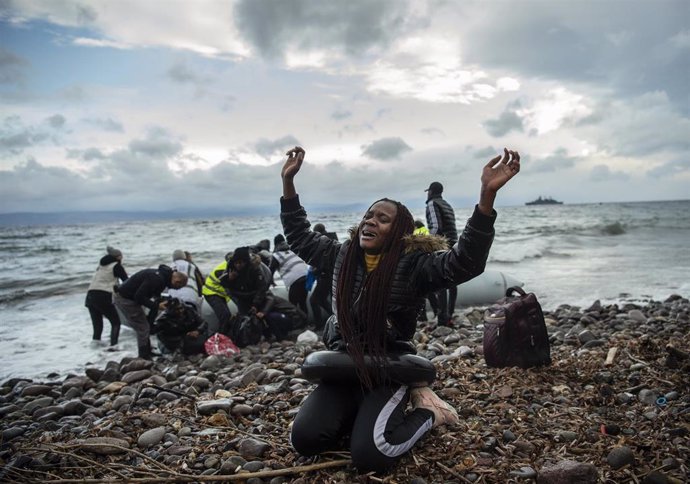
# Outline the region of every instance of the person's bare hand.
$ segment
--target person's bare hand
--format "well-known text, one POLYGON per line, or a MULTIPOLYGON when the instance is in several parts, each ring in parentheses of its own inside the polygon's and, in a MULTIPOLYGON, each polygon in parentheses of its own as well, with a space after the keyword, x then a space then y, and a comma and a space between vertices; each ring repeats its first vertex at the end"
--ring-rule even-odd
POLYGON ((299 171, 303 162, 305 154, 305 150, 297 145, 296 147, 290 150, 286 153, 287 157, 288 157, 283 166, 281 173, 282 179, 292 179, 299 171))
POLYGON ((504 148, 504 154, 491 159, 484 167, 481 178, 482 189, 490 192, 495 193, 520 171, 520 154, 516 151, 508 150, 504 148))

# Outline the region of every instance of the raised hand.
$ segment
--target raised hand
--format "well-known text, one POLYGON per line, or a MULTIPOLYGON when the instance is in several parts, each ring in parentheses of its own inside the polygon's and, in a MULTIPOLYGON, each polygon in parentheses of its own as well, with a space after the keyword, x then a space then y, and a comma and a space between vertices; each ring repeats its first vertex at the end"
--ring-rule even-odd
POLYGON ((481 185, 480 200, 478 206, 480 211, 487 215, 493 214, 493 205, 497 192, 501 188, 520 171, 520 154, 516 151, 508 150, 504 147, 504 154, 496 157, 492 159, 484 166, 481 177, 481 185))
POLYGON ((513 177, 520 171, 520 154, 516 151, 508 150, 504 148, 504 154, 491 159, 484 167, 481 178, 482 190, 487 190, 491 192, 496 192, 508 182, 513 177))
POLYGON ((305 154, 305 150, 298 146, 297 146, 287 152, 286 154, 288 157, 283 166, 281 173, 282 178, 287 178, 292 179, 299 171, 303 162, 305 154))
POLYGON ((283 198, 291 198, 297 195, 294 183, 294 178, 301 168, 305 154, 305 150, 302 148, 297 146, 286 153, 287 157, 288 157, 283 166, 281 171, 281 175, 283 183, 283 198))

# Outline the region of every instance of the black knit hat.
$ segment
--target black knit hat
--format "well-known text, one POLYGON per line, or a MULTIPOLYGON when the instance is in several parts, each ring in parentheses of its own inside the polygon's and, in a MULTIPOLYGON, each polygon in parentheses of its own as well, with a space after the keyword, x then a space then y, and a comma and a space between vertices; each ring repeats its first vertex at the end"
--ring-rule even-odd
POLYGON ((250 260, 250 248, 245 246, 246 247, 240 247, 236 248, 232 256, 231 261, 234 262, 244 262, 248 263, 250 260))
POLYGON ((285 238, 283 234, 277 234, 274 238, 274 246, 277 246, 284 242, 285 242, 285 238))

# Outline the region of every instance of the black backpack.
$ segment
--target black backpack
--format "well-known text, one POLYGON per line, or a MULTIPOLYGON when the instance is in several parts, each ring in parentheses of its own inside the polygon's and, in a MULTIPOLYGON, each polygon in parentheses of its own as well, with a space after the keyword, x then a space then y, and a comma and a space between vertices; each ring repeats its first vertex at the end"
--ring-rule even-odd
POLYGON ((246 314, 237 317, 233 324, 234 331, 231 331, 230 337, 235 344, 241 348, 259 343, 266 328, 264 321, 256 317, 256 314, 246 314))
POLYGON ((506 290, 506 296, 495 303, 484 312, 484 323, 483 346, 485 361, 489 367, 515 367, 526 368, 551 364, 549 339, 541 306, 533 293, 526 293, 521 287, 512 287, 506 290), (514 297, 513 292, 519 293, 514 297))

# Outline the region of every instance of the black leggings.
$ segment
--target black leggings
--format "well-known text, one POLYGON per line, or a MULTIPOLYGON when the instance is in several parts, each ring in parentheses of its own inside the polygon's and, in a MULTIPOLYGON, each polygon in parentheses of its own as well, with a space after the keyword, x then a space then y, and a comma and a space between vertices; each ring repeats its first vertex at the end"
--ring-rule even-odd
POLYGON ((380 386, 370 391, 364 390, 358 385, 322 383, 309 395, 299 410, 292 427, 291 443, 300 454, 309 456, 319 454, 325 451, 341 449, 348 437, 353 465, 361 473, 375 471, 383 474, 424 435, 431 429, 433 421, 433 411, 421 408, 406 413, 405 409, 409 400, 410 388, 403 385, 380 386))
POLYGON ((93 340, 100 340, 102 335, 103 327, 103 319, 104 315, 111 323, 110 341, 110 345, 114 345, 118 344, 121 323, 118 312, 112 302, 112 294, 103 291, 95 290, 91 290, 87 292, 86 302, 86 306, 89 311, 93 328, 93 340))

